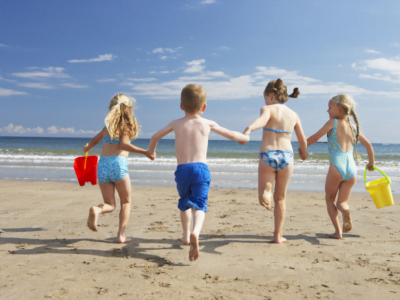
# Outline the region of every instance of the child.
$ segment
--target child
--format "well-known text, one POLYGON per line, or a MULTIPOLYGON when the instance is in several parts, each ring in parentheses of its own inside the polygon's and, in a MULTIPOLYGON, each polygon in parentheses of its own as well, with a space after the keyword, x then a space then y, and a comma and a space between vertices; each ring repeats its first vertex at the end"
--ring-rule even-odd
POLYGON ((336 233, 329 235, 333 238, 342 239, 342 233, 339 222, 338 214, 338 210, 342 213, 343 221, 343 233, 349 232, 352 228, 349 206, 347 202, 353 187, 356 181, 356 175, 357 169, 355 163, 354 158, 359 159, 356 147, 359 140, 366 149, 368 154, 369 160, 367 167, 369 171, 373 171, 374 161, 374 154, 372 145, 370 143, 359 130, 359 123, 355 111, 355 103, 353 99, 347 95, 343 94, 339 94, 331 99, 328 103, 328 112, 330 119, 318 132, 307 139, 308 146, 312 145, 320 139, 323 135, 328 134, 330 165, 326 179, 325 188, 327 209, 336 233), (350 114, 353 118, 357 128, 355 129, 349 118, 350 114), (338 193, 338 199, 335 198, 338 193))
POLYGON ((287 188, 293 171, 293 150, 291 142, 292 132, 294 128, 301 150, 300 156, 303 160, 308 157, 306 139, 298 115, 284 104, 289 98, 297 98, 300 93, 296 87, 292 94, 288 96, 286 86, 280 78, 269 82, 264 91, 265 106, 261 107, 260 116, 244 130, 244 134, 248 134, 263 127, 263 133, 259 156, 258 181, 258 192, 260 205, 270 211, 272 196, 275 204, 274 213, 275 230, 274 228, 274 243, 281 243, 287 240, 282 235, 284 220, 286 209, 285 201, 287 188), (272 195, 272 187, 275 182, 275 189, 272 195))
POLYGON ((134 108, 131 100, 128 96, 121 94, 117 94, 110 100, 109 107, 109 111, 105 119, 106 126, 94 137, 91 140, 88 145, 83 147, 84 152, 88 151, 103 140, 102 151, 98 166, 98 179, 104 202, 96 207, 91 207, 89 213, 87 224, 91 230, 97 231, 97 219, 100 214, 113 212, 116 206, 115 199, 115 188, 120 196, 121 208, 119 218, 118 243, 126 243, 132 240, 126 237, 124 233, 130 216, 131 186, 128 170, 128 163, 127 159, 129 152, 140 153, 146 155, 149 159, 154 160, 154 156, 150 155, 148 150, 144 150, 129 143, 137 138, 139 127, 133 113, 134 108))
POLYGON ((181 221, 183 233, 179 240, 186 244, 190 243, 189 260, 192 261, 197 260, 199 256, 199 245, 198 241, 200 232, 202 227, 207 209, 207 204, 210 181, 210 173, 206 164, 206 160, 209 134, 213 131, 231 140, 246 143, 250 138, 238 132, 228 130, 221 127, 216 123, 201 117, 206 108, 206 93, 202 86, 193 84, 189 84, 181 91, 181 102, 180 107, 185 113, 185 117, 173 121, 152 136, 149 147, 150 154, 156 156, 155 151, 158 141, 167 134, 173 131, 175 132, 175 151, 178 165, 175 174, 175 179, 180 199, 178 205, 180 212, 181 221), (193 210, 193 231, 190 233, 191 210, 193 210))

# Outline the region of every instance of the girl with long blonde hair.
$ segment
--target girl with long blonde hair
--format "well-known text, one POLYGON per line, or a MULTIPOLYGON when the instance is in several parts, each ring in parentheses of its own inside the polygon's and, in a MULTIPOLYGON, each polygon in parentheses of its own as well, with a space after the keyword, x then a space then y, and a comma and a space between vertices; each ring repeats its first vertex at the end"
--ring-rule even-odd
POLYGON ((355 163, 355 159, 359 159, 356 146, 359 141, 366 149, 369 157, 369 162, 366 167, 369 171, 373 171, 374 161, 374 152, 371 144, 364 135, 360 132, 358 119, 355 112, 355 101, 349 96, 342 93, 331 98, 328 104, 328 112, 330 119, 319 131, 307 139, 308 146, 313 144, 326 134, 328 138, 330 165, 326 179, 325 187, 326 197, 325 197, 328 213, 336 232, 329 236, 337 239, 342 239, 342 233, 348 233, 352 228, 352 224, 348 202, 349 196, 356 182, 357 168, 355 163), (338 211, 342 212, 343 224, 343 230, 340 227, 338 211), (350 122, 350 116, 352 116, 355 123, 356 127, 350 122))
POLYGON ((115 195, 115 188, 120 196, 121 209, 119 216, 119 228, 117 236, 119 243, 126 243, 132 240, 125 236, 125 231, 130 215, 131 189, 131 184, 128 169, 128 156, 129 152, 138 153, 146 155, 149 159, 154 160, 154 156, 150 154, 148 150, 141 149, 129 143, 138 137, 139 126, 133 114, 134 109, 131 98, 123 94, 117 94, 110 100, 109 107, 109 111, 105 119, 105 126, 96 136, 92 138, 88 145, 83 147, 83 151, 87 152, 102 141, 103 143, 101 156, 98 165, 98 177, 99 185, 104 201, 102 204, 90 208, 87 224, 92 231, 97 231, 97 219, 100 214, 113 212, 116 206, 115 195))

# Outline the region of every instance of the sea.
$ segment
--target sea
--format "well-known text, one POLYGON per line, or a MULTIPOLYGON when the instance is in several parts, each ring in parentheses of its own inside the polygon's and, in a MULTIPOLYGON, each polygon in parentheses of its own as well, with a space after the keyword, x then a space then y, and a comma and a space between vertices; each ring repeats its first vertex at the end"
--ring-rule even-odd
MULTIPOLYGON (((36 181, 56 181, 69 182, 78 184, 73 165, 75 158, 84 156, 83 147, 91 138, 6 137, 2 136, 0 140, 0 179, 5 180, 36 181)), ((251 141, 244 146, 228 140, 210 140, 208 149, 207 162, 211 173, 212 187, 241 188, 248 189, 257 188, 258 156, 261 141, 251 141)), ((156 160, 152 161, 141 155, 130 153, 128 160, 130 177, 132 185, 175 185, 174 174, 177 165, 173 139, 163 139, 158 142, 156 160)), ((297 154, 298 142, 292 142, 295 151, 294 164, 294 171, 288 189, 293 190, 324 191, 325 181, 329 166, 328 143, 316 143, 308 148, 309 156, 306 161, 302 161, 297 154)), ((389 144, 373 143, 375 155, 375 165, 385 173, 391 180, 391 188, 394 194, 400 194, 400 144, 389 144)), ((365 192, 364 170, 368 160, 365 149, 361 144, 356 147, 362 158, 357 162, 357 181, 353 192, 365 192)), ((137 139, 132 143, 136 146, 147 149, 150 141, 149 139, 137 139)), ((384 177, 377 171, 367 173, 367 181, 372 181, 384 177)), ((89 155, 100 156, 102 144, 100 144, 90 150, 89 155)))

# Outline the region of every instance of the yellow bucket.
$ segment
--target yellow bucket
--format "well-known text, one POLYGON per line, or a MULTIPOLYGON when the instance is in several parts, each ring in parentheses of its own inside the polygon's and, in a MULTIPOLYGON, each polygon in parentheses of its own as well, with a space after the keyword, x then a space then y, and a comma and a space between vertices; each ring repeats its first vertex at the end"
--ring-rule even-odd
POLYGON ((365 185, 365 189, 368 190, 375 204, 378 209, 382 208, 386 206, 390 206, 394 204, 391 190, 390 185, 391 182, 384 172, 374 166, 373 167, 374 169, 379 171, 384 177, 384 178, 367 183, 366 174, 367 168, 365 169, 364 174, 365 185))

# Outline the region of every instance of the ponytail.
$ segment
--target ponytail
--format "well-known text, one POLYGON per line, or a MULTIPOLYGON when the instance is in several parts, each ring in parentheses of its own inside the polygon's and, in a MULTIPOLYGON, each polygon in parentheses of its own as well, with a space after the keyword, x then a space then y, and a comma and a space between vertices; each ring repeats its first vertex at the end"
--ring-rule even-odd
POLYGON ((280 102, 283 103, 287 102, 288 98, 288 97, 293 98, 297 98, 300 94, 298 87, 294 89, 292 94, 288 96, 287 92, 287 88, 284 82, 279 78, 275 80, 270 81, 264 91, 264 96, 269 95, 267 94, 272 93, 275 95, 275 99, 280 102))

